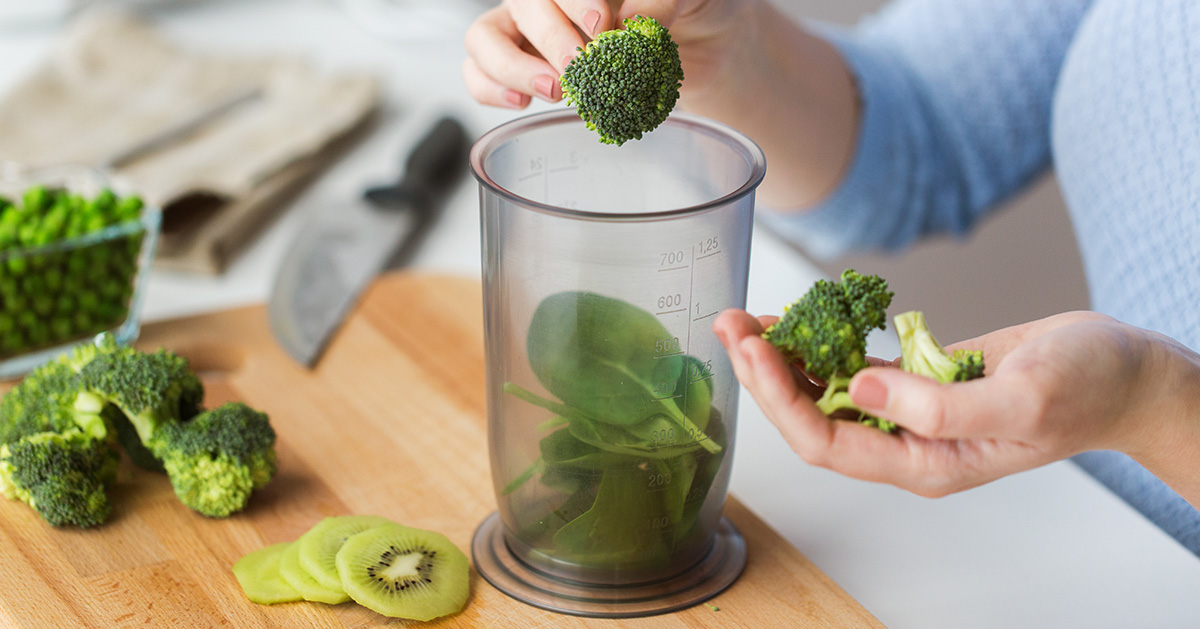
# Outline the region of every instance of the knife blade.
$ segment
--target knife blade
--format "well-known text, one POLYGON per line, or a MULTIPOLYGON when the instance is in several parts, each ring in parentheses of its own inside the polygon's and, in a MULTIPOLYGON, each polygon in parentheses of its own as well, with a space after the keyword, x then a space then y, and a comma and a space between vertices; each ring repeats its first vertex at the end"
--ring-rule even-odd
POLYGON ((432 226, 449 192, 465 170, 469 145, 465 129, 454 117, 443 117, 415 146, 407 158, 403 178, 394 184, 368 188, 358 203, 316 217, 304 225, 284 256, 268 302, 268 315, 272 332, 283 348, 299 363, 311 369, 367 284, 386 266, 406 263, 432 226))

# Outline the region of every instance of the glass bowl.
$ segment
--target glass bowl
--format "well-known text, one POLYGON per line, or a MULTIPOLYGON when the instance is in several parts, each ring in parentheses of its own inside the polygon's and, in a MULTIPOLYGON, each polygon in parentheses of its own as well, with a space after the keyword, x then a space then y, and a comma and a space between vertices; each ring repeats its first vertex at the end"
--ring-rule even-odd
MULTIPOLYGON (((147 205, 138 219, 115 224, 84 235, 37 246, 0 248, 0 380, 15 378, 54 357, 105 332, 113 333, 119 343, 127 344, 136 339, 139 332, 139 313, 161 226, 161 209, 147 205)), ((102 172, 89 167, 67 166, 28 170, 10 162, 0 164, 0 196, 16 200, 30 186, 39 185, 92 197, 107 187, 124 197, 130 192, 116 189, 102 172)))

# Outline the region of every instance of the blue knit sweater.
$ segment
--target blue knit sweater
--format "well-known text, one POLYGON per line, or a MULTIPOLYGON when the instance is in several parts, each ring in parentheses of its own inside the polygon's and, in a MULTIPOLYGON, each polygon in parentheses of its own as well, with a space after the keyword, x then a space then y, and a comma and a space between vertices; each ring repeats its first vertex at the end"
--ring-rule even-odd
MULTIPOLYGON (((859 140, 850 170, 831 197, 812 212, 795 218, 765 217, 776 228, 822 256, 853 248, 899 249, 926 233, 965 231, 999 203, 1053 165, 1070 211, 1095 309, 1134 325, 1160 332, 1200 350, 1200 2, 1189 0, 900 0, 846 33, 829 32, 856 77, 863 105, 859 140)), ((1078 456, 1075 461, 1200 556, 1200 512, 1126 456, 1112 452, 1095 452, 1078 456)))

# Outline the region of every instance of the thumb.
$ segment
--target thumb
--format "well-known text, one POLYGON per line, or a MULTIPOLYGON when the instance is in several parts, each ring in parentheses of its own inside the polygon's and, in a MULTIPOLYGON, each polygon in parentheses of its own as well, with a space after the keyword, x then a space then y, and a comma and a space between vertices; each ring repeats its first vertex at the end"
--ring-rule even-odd
POLYGON ((996 437, 1010 433, 1015 418, 1030 412, 1030 397, 1009 378, 994 376, 969 381, 943 384, 931 378, 888 367, 869 367, 856 374, 850 383, 849 392, 852 400, 859 408, 895 423, 914 433, 928 438, 941 439, 996 437))

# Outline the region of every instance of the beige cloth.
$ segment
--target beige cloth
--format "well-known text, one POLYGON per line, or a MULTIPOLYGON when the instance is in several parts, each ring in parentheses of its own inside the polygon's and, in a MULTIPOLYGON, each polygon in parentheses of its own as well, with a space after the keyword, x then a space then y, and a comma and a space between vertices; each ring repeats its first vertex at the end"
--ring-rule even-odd
POLYGON ((164 230, 156 262, 161 266, 219 273, 242 246, 269 220, 290 195, 335 154, 339 139, 347 137, 366 120, 378 101, 378 88, 373 76, 323 73, 297 58, 237 59, 197 54, 172 45, 149 25, 127 14, 106 12, 82 16, 66 32, 46 63, 0 100, 0 160, 11 160, 32 167, 69 163, 100 166, 207 113, 220 113, 165 145, 113 165, 110 175, 118 186, 164 208, 164 230))

